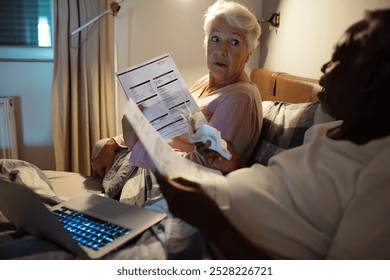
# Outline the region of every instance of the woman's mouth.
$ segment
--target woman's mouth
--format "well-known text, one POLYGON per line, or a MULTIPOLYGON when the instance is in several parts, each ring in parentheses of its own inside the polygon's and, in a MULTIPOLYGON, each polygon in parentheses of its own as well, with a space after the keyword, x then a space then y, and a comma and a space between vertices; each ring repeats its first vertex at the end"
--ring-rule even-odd
POLYGON ((227 64, 222 62, 215 62, 214 64, 219 67, 227 67, 227 64))

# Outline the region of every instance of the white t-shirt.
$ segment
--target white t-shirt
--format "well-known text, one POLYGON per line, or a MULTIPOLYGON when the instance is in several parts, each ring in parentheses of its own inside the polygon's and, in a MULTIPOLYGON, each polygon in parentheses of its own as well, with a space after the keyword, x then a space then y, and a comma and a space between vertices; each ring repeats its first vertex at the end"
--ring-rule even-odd
POLYGON ((357 145, 347 141, 336 141, 326 137, 326 131, 330 128, 342 124, 338 121, 314 126, 306 133, 309 138, 304 145, 281 153, 271 159, 268 167, 256 164, 249 168, 241 169, 228 174, 230 189, 231 208, 225 212, 227 216, 237 228, 255 244, 263 248, 275 258, 296 259, 390 259, 390 137, 375 140, 363 145, 357 145))

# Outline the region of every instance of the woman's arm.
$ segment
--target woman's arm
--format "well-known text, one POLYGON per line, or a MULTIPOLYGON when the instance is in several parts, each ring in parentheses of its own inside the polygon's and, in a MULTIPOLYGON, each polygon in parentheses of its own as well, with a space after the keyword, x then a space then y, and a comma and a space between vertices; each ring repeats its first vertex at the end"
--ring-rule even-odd
POLYGON ((257 106, 255 100, 253 99, 247 94, 243 92, 235 92, 227 95, 221 100, 217 99, 208 107, 211 111, 211 117, 209 121, 209 124, 221 132, 221 137, 232 144, 235 149, 242 159, 246 162, 252 154, 259 137, 261 128, 262 112, 257 106))
POLYGON ((204 233, 208 240, 212 242, 223 256, 228 259, 271 259, 263 250, 256 247, 244 236, 236 229, 223 213, 215 202, 200 185, 180 178, 173 180, 168 179, 156 173, 157 179, 161 189, 169 205, 170 212, 175 216, 191 224, 196 227, 204 233))
POLYGON ((94 168, 99 176, 103 178, 108 171, 109 171, 113 164, 115 155, 116 152, 121 149, 125 149, 126 147, 120 145, 113 139, 115 138, 111 138, 106 141, 106 142, 102 147, 101 149, 95 158, 93 158, 93 162, 94 168))
POLYGON ((196 153, 192 153, 191 156, 196 155, 198 158, 197 162, 202 161, 202 165, 221 171, 223 174, 227 174, 235 170, 246 167, 246 163, 242 159, 233 146, 228 140, 227 143, 227 148, 232 156, 230 160, 223 158, 219 153, 209 149, 211 144, 208 140, 205 144, 201 143, 197 144, 196 149, 196 153))

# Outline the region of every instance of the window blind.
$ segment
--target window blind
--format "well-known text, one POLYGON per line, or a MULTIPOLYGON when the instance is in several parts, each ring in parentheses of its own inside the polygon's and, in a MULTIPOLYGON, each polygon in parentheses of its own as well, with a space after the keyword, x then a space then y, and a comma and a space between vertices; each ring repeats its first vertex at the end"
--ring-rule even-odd
POLYGON ((14 0, 6 1, 2 0, 0 3, 0 46, 19 46, 42 47, 51 47, 51 9, 50 0, 14 0))

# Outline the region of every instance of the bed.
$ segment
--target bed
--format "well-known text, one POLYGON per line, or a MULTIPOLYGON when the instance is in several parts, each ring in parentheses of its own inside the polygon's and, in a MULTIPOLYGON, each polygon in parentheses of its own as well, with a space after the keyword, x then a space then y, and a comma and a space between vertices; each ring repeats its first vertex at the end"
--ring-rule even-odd
MULTIPOLYGON (((267 165, 270 157, 283 151, 302 144, 305 131, 314 124, 333 120, 322 112, 316 93, 321 89, 316 80, 290 75, 286 73, 273 71, 257 68, 252 71, 251 79, 258 87, 262 96, 264 117, 262 130, 258 144, 247 165, 258 164, 267 165)), ((59 201, 80 195, 87 192, 102 193, 126 203, 144 206, 145 199, 143 185, 143 171, 126 166, 129 156, 126 151, 116 155, 116 163, 114 167, 114 180, 105 180, 92 176, 84 176, 78 173, 43 170, 29 163, 21 161, 0 160, 0 179, 7 180, 13 180, 18 183, 26 185, 34 190, 49 207, 59 201)), ((203 236, 194 228, 180 220, 169 215, 166 219, 146 231, 135 240, 126 245, 119 250, 105 257, 105 259, 206 259, 211 257, 203 236)), ((42 239, 20 232, 9 223, 5 216, 0 213, 0 259, 78 259, 58 246, 42 239)), ((152 201, 148 201, 146 207, 156 211, 167 211, 167 206, 164 199, 157 199, 152 201)), ((93 153, 97 153, 107 139, 103 139, 95 145, 93 153)), ((159 197, 158 185, 153 184, 154 197, 159 197)))

